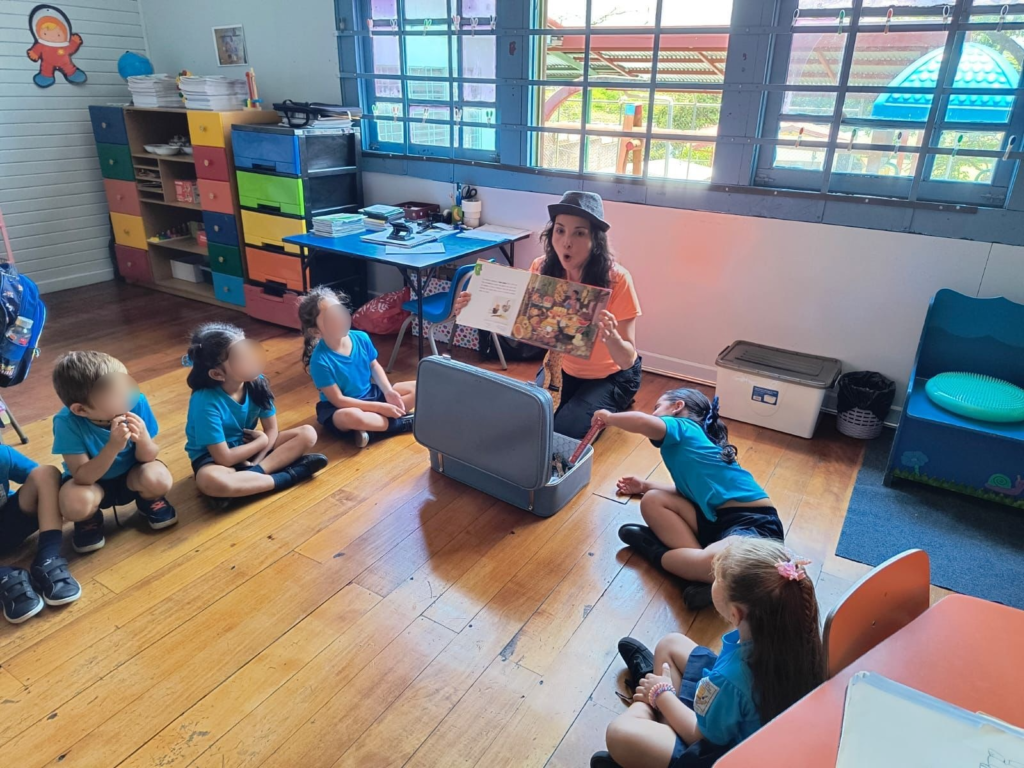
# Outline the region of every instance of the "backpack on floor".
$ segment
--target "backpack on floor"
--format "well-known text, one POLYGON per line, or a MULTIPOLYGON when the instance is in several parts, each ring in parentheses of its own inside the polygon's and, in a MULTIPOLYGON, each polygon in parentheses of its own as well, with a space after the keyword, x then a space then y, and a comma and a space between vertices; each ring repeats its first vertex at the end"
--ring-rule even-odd
POLYGON ((18 272, 12 262, 0 263, 0 364, 0 387, 5 388, 19 384, 27 377, 32 363, 39 353, 38 344, 46 319, 46 308, 40 296, 38 287, 34 281, 18 272))

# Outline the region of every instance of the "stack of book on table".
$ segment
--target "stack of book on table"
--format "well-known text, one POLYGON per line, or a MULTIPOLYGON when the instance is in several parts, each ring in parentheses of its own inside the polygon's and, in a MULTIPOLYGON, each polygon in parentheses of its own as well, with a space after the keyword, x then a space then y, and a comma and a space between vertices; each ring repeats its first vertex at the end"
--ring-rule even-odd
POLYGON ((312 221, 314 234, 327 237, 339 237, 344 235, 364 231, 364 216, 357 214, 334 214, 325 216, 314 217, 312 221))
POLYGON ((386 229, 392 223, 404 219, 405 212, 402 208, 386 205, 375 205, 361 209, 360 212, 365 218, 364 224, 368 229, 379 231, 386 229))

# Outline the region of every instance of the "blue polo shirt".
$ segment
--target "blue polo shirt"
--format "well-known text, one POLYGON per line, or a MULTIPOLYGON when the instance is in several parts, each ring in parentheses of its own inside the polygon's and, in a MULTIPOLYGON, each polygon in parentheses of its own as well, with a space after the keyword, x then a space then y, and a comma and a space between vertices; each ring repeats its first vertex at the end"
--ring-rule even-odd
POLYGON ((276 410, 273 405, 267 409, 262 409, 246 391, 244 400, 240 403, 218 387, 194 391, 190 398, 186 422, 186 441, 185 450, 192 461, 209 453, 208 447, 225 442, 231 449, 244 443, 243 429, 255 429, 260 419, 275 416, 276 410))
POLYGON ((333 350, 321 339, 315 347, 310 358, 309 371, 314 384, 320 391, 320 400, 326 402, 327 398, 321 390, 336 384, 344 396, 356 399, 365 399, 370 395, 372 388, 371 364, 379 355, 368 335, 363 332, 354 330, 349 333, 352 343, 352 349, 349 355, 343 355, 333 350))
MULTIPOLYGON (((87 418, 74 414, 65 406, 53 419, 53 442, 52 453, 65 456, 84 454, 91 460, 103 450, 110 438, 110 429, 96 424, 87 418)), ((138 463, 135 454, 135 443, 130 439, 101 479, 109 479, 123 476, 138 463)), ((140 393, 137 402, 131 411, 143 420, 151 437, 156 437, 159 429, 158 424, 145 396, 140 393)), ((64 463, 64 473, 69 475, 68 464, 64 463)))
POLYGON ((9 498, 12 494, 10 487, 11 481, 21 484, 25 483, 30 472, 36 468, 38 464, 25 456, 15 449, 5 445, 0 445, 0 483, 9 498))
POLYGON ((721 652, 711 670, 704 670, 694 698, 694 711, 697 717, 698 726, 704 738, 717 745, 731 747, 748 737, 761 727, 760 715, 753 693, 753 675, 746 660, 751 643, 740 643, 738 629, 723 635, 721 652))
POLYGON ((679 493, 696 505, 708 520, 715 521, 717 516, 716 510, 727 502, 747 503, 767 498, 767 494, 748 472, 737 463, 727 464, 721 457, 721 448, 713 443, 698 423, 688 418, 667 416, 662 418, 666 426, 666 436, 662 441, 651 441, 660 451, 665 464, 679 493))

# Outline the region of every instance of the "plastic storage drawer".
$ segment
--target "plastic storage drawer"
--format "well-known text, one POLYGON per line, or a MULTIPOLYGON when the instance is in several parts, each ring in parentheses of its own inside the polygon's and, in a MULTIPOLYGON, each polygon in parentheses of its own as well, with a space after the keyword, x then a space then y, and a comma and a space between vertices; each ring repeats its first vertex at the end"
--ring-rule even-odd
POLYGON ((213 280, 215 296, 218 300, 233 304, 240 306, 245 306, 244 282, 242 278, 217 272, 213 272, 213 280))
POLYGON ((304 234, 306 230, 306 224, 304 220, 271 215, 246 210, 242 210, 241 215, 244 234, 246 244, 261 247, 271 246, 289 252, 296 254, 300 253, 300 246, 284 243, 283 238, 288 236, 304 234))
POLYGON ((232 130, 232 146, 236 168, 279 173, 296 176, 300 175, 298 139, 294 134, 279 134, 270 132, 240 129, 239 125, 232 130))
POLYGON ((106 178, 135 182, 135 175, 130 150, 127 144, 107 144, 101 143, 96 146, 102 175, 106 178))
POLYGON ((200 202, 202 210, 233 215, 234 207, 231 187, 229 182, 217 181, 201 178, 197 180, 200 193, 200 202))
POLYGON ((142 217, 113 212, 110 214, 114 235, 115 242, 119 244, 142 250, 147 250, 147 244, 144 225, 142 217))
POLYGON ((207 236, 209 242, 238 247, 239 241, 236 218, 232 215, 204 211, 202 215, 207 236))
POLYGON ((191 143, 196 146, 225 147, 225 135, 220 113, 189 110, 187 116, 191 143))
POLYGON ((280 284, 293 291, 300 292, 304 291, 301 259, 292 255, 271 252, 247 246, 245 250, 246 264, 248 268, 249 279, 256 282, 280 284))
POLYGON ((302 179, 292 177, 238 171, 237 176, 239 204, 244 207, 274 213, 282 213, 297 216, 305 216, 302 179))
POLYGON ((104 182, 109 210, 113 212, 137 216, 141 216, 141 208, 136 187, 134 183, 127 181, 111 179, 105 179, 104 182))
POLYGON ((226 182, 230 181, 230 169, 225 148, 194 146, 193 151, 197 178, 226 182))
POLYGON ((89 112, 96 143, 117 144, 127 145, 128 141, 123 111, 120 107, 89 106, 89 112))
POLYGON ((117 244, 115 248, 116 258, 120 275, 129 283, 142 282, 153 282, 152 274, 147 251, 117 244))
POLYGON ((209 263, 212 271, 239 277, 244 276, 241 254, 238 247, 224 245, 213 242, 208 242, 209 263))
POLYGON ((552 456, 556 452, 568 458, 580 442, 553 432, 552 402, 547 390, 442 357, 430 357, 419 362, 415 428, 416 440, 429 449, 432 469, 541 517, 550 517, 571 501, 590 480, 593 450, 589 445, 579 461, 561 477, 552 476, 552 456))
POLYGON ((256 285, 246 284, 244 288, 247 314, 251 317, 278 325, 299 330, 298 308, 301 298, 297 293, 285 292, 281 295, 270 293, 256 285))

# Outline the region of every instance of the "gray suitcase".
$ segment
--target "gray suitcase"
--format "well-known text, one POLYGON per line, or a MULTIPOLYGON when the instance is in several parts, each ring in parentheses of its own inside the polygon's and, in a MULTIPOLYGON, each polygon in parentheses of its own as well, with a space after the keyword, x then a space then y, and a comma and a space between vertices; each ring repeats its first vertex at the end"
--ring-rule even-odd
POLYGON ((579 441, 554 433, 551 396, 544 389, 443 357, 421 359, 418 371, 415 428, 415 439, 430 450, 431 466, 435 471, 541 517, 549 517, 565 506, 590 480, 593 448, 589 445, 580 460, 561 477, 553 477, 552 456, 556 451, 568 459, 579 445, 579 441))

